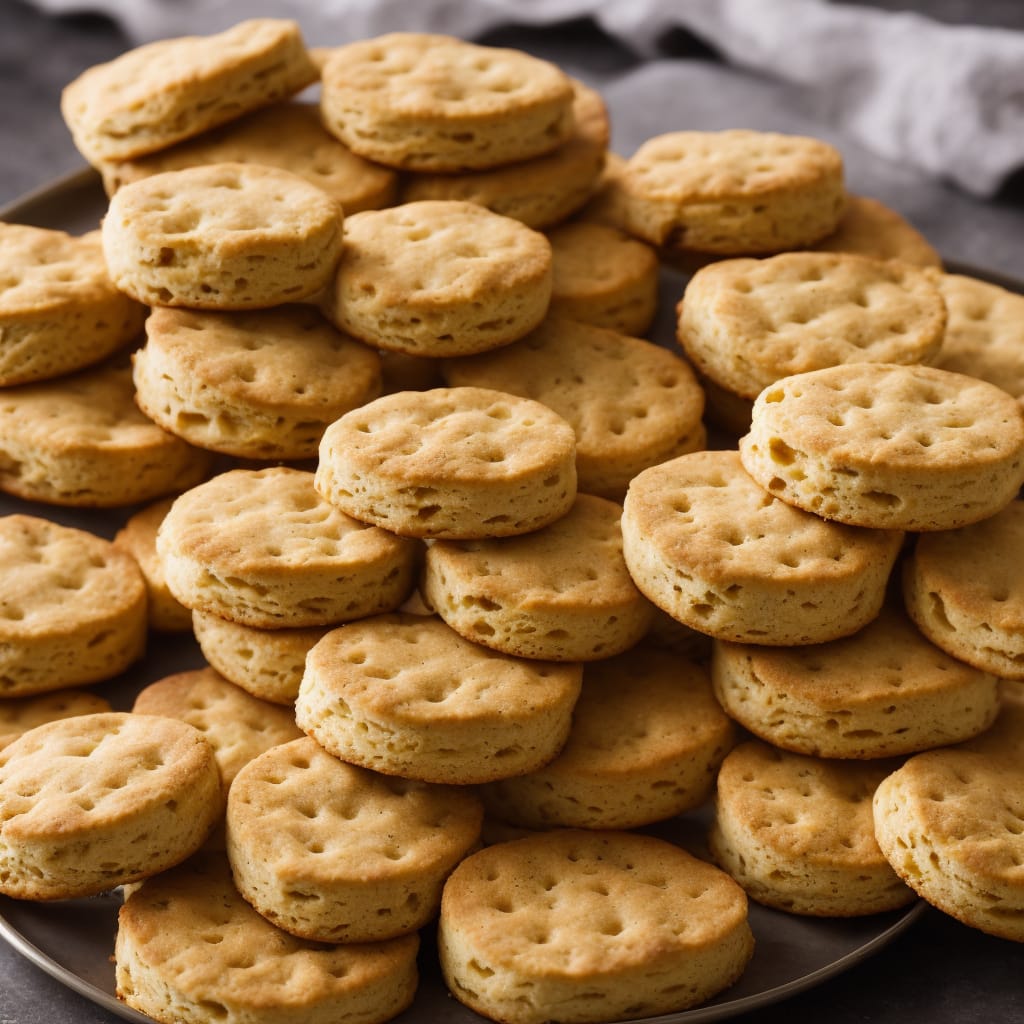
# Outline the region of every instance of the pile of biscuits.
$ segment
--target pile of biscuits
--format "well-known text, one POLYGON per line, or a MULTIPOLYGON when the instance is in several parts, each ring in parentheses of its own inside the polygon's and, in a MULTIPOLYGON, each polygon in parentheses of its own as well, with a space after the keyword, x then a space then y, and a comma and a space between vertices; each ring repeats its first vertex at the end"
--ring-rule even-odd
POLYGON ((840 154, 819 140, 748 131, 670 133, 616 158, 601 97, 544 60, 435 35, 401 33, 310 52, 292 22, 257 18, 215 36, 153 43, 86 72, 64 91, 63 112, 81 153, 100 171, 111 201, 100 231, 80 238, 8 223, 0 229, 0 490, 30 502, 121 511, 113 542, 27 513, 0 518, 0 893, 47 901, 124 888, 115 952, 117 996, 158 1021, 390 1020, 415 999, 420 929, 437 928, 441 972, 453 996, 482 1015, 512 1024, 619 1021, 696 1007, 736 982, 754 954, 747 899, 796 914, 840 918, 897 909, 919 895, 976 928, 1024 942, 1024 594, 1015 569, 1024 540, 1024 381, 1017 334, 1024 298, 942 269, 934 250, 893 210, 845 191, 840 154), (149 630, 194 634, 209 667, 153 681, 127 710, 113 710, 86 687, 116 677, 141 656, 149 630), (649 342, 661 266, 686 267, 676 347, 649 342), (703 858, 641 830, 696 810, 714 796, 714 819, 703 858), (293 98, 318 80, 320 108, 293 98))

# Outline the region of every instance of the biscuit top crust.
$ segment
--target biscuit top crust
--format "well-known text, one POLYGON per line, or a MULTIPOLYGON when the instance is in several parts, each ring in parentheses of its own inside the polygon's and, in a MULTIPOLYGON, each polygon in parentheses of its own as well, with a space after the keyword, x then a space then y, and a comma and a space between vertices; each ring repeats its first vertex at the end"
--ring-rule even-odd
POLYGON ((625 503, 638 534, 649 539, 668 561, 695 567, 701 578, 738 584, 771 579, 776 586, 785 587, 788 583, 847 579, 894 555, 901 542, 900 531, 876 531, 829 522, 771 496, 745 472, 736 451, 707 451, 688 454, 644 471, 632 483, 625 503))
MULTIPOLYGON (((176 137, 168 139, 167 125, 178 114, 201 113, 195 106, 197 92, 205 96, 219 82, 250 69, 258 87, 260 78, 279 78, 289 61, 292 65, 287 91, 296 92, 317 80, 318 72, 306 53, 298 25, 294 21, 279 19, 253 19, 241 22, 219 34, 165 39, 134 48, 109 62, 90 67, 63 90, 61 106, 69 123, 88 123, 91 133, 109 137, 122 159, 152 151, 190 134, 185 123, 176 137), (143 135, 137 146, 125 143, 136 133, 143 135)), ((220 112, 217 124, 245 111, 236 103, 220 112)))
POLYGON ((573 429, 558 414, 539 402, 484 388, 460 387, 390 394, 342 416, 326 430, 320 448, 321 460, 330 460, 335 450, 350 468, 403 484, 437 486, 445 481, 477 483, 506 483, 522 476, 532 477, 548 465, 561 472, 567 451, 576 449, 573 429))
MULTIPOLYGON (((177 253, 208 252, 227 259, 269 243, 278 245, 293 241, 300 242, 334 222, 340 235, 343 215, 339 202, 300 176, 281 169, 254 164, 221 163, 164 172, 121 187, 111 200, 106 219, 121 227, 131 225, 131 237, 138 240, 140 262, 163 266, 174 260, 177 253)), ((108 245, 116 229, 104 231, 104 245, 108 245)))
POLYGON ((616 502, 592 495, 578 494, 569 513, 543 528, 518 537, 462 541, 435 541, 430 551, 440 571, 485 596, 480 599, 529 612, 539 608, 589 608, 597 615, 602 607, 642 600, 623 560, 620 521, 622 509, 616 502))
POLYGON ((555 65, 516 50, 482 46, 445 35, 397 32, 339 47, 330 54, 321 71, 325 91, 342 91, 366 110, 385 109, 396 116, 470 122, 480 118, 492 119, 507 113, 559 102, 571 105, 573 98, 572 80, 555 65))
POLYGON ((119 929, 129 932, 143 962, 159 966, 169 983, 193 1000, 232 1006, 235 1019, 300 1019, 307 1007, 307 1019, 315 1019, 325 999, 359 1005, 367 988, 391 983, 397 988, 416 954, 419 937, 414 934, 383 942, 341 945, 309 941, 292 936, 265 919, 244 900, 233 883, 226 857, 197 856, 175 869, 161 873, 131 894, 119 913, 119 929))
POLYGON ((397 614, 371 617, 330 631, 309 651, 306 674, 329 694, 337 694, 369 716, 397 717, 422 726, 441 717, 450 722, 471 722, 497 716, 506 721, 531 721, 577 700, 582 672, 581 666, 529 660, 495 652, 466 640, 438 618, 397 614))
POLYGON ((450 384, 498 388, 505 379, 510 388, 555 410, 573 426, 581 450, 611 458, 631 455, 648 445, 664 447, 665 436, 677 440, 699 426, 704 409, 704 394, 690 366, 675 354, 655 344, 607 329, 552 314, 535 330, 518 342, 480 355, 446 360, 441 370, 450 384))
POLYGON ((768 258, 727 260, 699 269, 688 285, 682 302, 679 329, 680 340, 699 364, 701 351, 687 344, 689 331, 698 330, 709 347, 719 338, 729 338, 729 348, 740 367, 733 371, 756 386, 746 397, 752 398, 771 381, 796 373, 851 362, 908 363, 927 362, 940 349, 947 317, 943 299, 928 272, 908 265, 845 254, 794 252, 768 258))
POLYGON ((770 429, 772 437, 768 444, 772 458, 784 465, 792 460, 793 448, 843 467, 887 466, 890 472, 904 470, 915 474, 962 470, 966 467, 1005 462, 1024 449, 1024 416, 1018 403, 1002 389, 971 377, 929 367, 861 363, 832 367, 787 377, 766 388, 754 402, 752 434, 770 429))
POLYGON ((314 740, 304 737, 268 750, 242 769, 231 788, 228 825, 253 856, 269 861, 272 871, 280 877, 352 880, 366 885, 420 875, 447 862, 449 869, 460 851, 472 847, 479 835, 483 810, 478 797, 467 787, 445 786, 383 775, 342 761, 323 750, 314 740))
MULTIPOLYGON (((913 815, 915 832, 927 838, 927 849, 939 849, 953 872, 958 864, 966 865, 972 876, 986 878, 1019 891, 1024 882, 1024 789, 1021 763, 1010 758, 968 749, 947 748, 917 754, 890 776, 876 802, 883 808, 890 801, 898 806, 897 816, 913 815)), ((986 906, 994 899, 983 893, 986 906)))
POLYGON ((727 803, 732 817, 740 820, 762 843, 817 863, 854 865, 868 861, 884 861, 874 836, 872 801, 877 786, 894 768, 893 762, 834 762, 780 751, 760 741, 749 741, 734 749, 725 759, 718 775, 719 800, 727 803))
POLYGON ((190 725, 173 719, 122 712, 106 712, 47 723, 27 732, 0 753, 0 821, 6 834, 25 836, 56 834, 70 835, 111 823, 129 812, 146 810, 167 800, 193 779, 203 776, 213 762, 213 751, 206 739, 190 725))
POLYGON ((256 697, 222 677, 210 667, 175 674, 150 684, 139 692, 132 709, 135 713, 159 715, 184 721, 202 733, 213 747, 224 785, 229 786, 242 767, 267 748, 299 738, 304 735, 297 725, 292 708, 273 705, 256 697))
POLYGON ((383 205, 392 197, 396 186, 396 173, 356 155, 323 128, 316 105, 300 102, 286 102, 272 105, 196 138, 129 163, 116 163, 100 167, 106 177, 123 184, 147 175, 199 165, 228 162, 266 164, 298 174, 341 201, 346 213, 383 205))
POLYGON ((255 403, 312 414, 320 410, 333 415, 354 403, 355 396, 380 393, 380 356, 373 350, 335 329, 314 309, 298 304, 257 311, 215 312, 155 307, 146 321, 147 345, 159 350, 184 380, 205 381, 220 394, 242 403, 255 403))
POLYGON ((783 691, 794 700, 807 700, 823 710, 832 711, 898 702, 971 685, 991 676, 948 655, 927 640, 898 606, 885 606, 877 618, 854 635, 826 643, 792 648, 771 648, 717 641, 726 663, 744 660, 751 676, 783 691))
POLYGON ((682 131, 659 135, 642 144, 627 162, 622 180, 625 187, 651 198, 685 203, 754 197, 768 193, 798 191, 825 178, 841 177, 843 165, 840 153, 831 145, 809 137, 734 129, 716 132, 682 131))
POLYGON ((1024 585, 1021 578, 1020 567, 1024 558, 1024 501, 1014 500, 996 515, 956 530, 942 531, 919 536, 913 557, 913 571, 920 581, 921 589, 941 596, 941 601, 977 624, 981 631, 990 634, 993 630, 1018 637, 1024 634, 1024 585))
POLYGON ((593 778, 615 778, 619 772, 627 775, 662 765, 668 755, 676 759, 682 750, 693 751, 706 744, 719 743, 724 750, 732 743, 733 723, 715 699, 707 669, 697 662, 659 648, 642 645, 613 658, 586 664, 581 697, 574 710, 572 729, 564 749, 544 771, 555 775, 580 773, 593 778))
POLYGON ((141 412, 135 404, 131 370, 128 366, 107 365, 101 368, 50 381, 7 390, 0 394, 0 433, 15 434, 28 445, 37 446, 47 451, 72 452, 99 449, 106 451, 158 450, 185 445, 183 441, 163 430, 141 412))
POLYGON ((723 872, 662 839, 624 832, 559 830, 488 847, 466 859, 453 873, 443 893, 442 917, 472 923, 474 948, 483 951, 493 968, 508 966, 535 976, 583 979, 592 974, 603 976, 642 967, 654 971, 663 959, 673 963, 682 951, 716 944, 746 922, 747 900, 739 886, 723 872), (528 937, 543 934, 543 942, 528 937))
POLYGON ((1024 320, 1024 296, 985 281, 962 275, 942 274, 934 278, 949 310, 944 345, 933 364, 940 368, 973 376, 997 384, 1024 404, 1024 360, 1020 325, 1024 320))
POLYGON ((550 244, 545 236, 517 220, 493 212, 477 204, 460 200, 422 200, 386 209, 356 213, 345 221, 344 245, 340 273, 345 292, 358 298, 372 297, 375 306, 398 305, 436 310, 472 302, 489 301, 492 293, 504 294, 525 282, 549 280, 552 260, 550 244))
POLYGON ((178 497, 161 525, 157 537, 157 548, 163 558, 168 551, 196 560, 219 575, 259 573, 287 580, 291 576, 335 566, 340 573, 347 566, 363 566, 413 543, 352 519, 326 502, 313 487, 313 473, 282 467, 259 470, 234 470, 221 474, 178 497))
POLYGON ((0 331, 5 319, 57 310, 73 304, 103 302, 119 297, 128 305, 131 301, 125 296, 121 296, 108 276, 103 255, 100 232, 96 231, 77 237, 59 231, 16 224, 0 223, 0 331))
POLYGON ((119 610, 130 608, 144 599, 145 585, 136 561, 103 538, 37 517, 15 514, 0 518, 0 640, 17 638, 44 637, 72 629, 92 619, 104 620, 119 610))

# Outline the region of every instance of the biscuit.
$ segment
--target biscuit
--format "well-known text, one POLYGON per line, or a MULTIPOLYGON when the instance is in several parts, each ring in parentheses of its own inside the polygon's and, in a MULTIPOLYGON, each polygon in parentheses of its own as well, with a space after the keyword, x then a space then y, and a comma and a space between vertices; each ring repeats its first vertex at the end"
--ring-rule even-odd
POLYGON ((1024 680, 1024 587, 1017 570, 1024 550, 1024 501, 1014 500, 993 517, 954 531, 933 533, 919 538, 903 569, 903 592, 907 610, 921 631, 937 646, 959 660, 1007 679, 1024 680))
POLYGON ((880 846, 897 874, 926 901, 967 925, 1000 937, 1024 943, 1024 763, 971 750, 941 749, 916 755, 881 782, 874 799, 875 832, 880 846))
POLYGON ((158 427, 136 407, 130 369, 127 365, 105 365, 51 381, 27 385, 0 393, 0 490, 18 497, 54 505, 103 508, 119 507, 147 501, 193 486, 208 475, 213 463, 210 455, 158 427))
POLYGON ((933 364, 939 368, 976 377, 996 385, 1024 404, 1024 343, 1021 339, 1019 326, 1024 313, 1024 296, 979 279, 957 274, 941 274, 934 278, 947 306, 948 319, 942 348, 933 364))
POLYGON ((0 222, 0 388, 55 378, 98 363, 138 335, 146 312, 142 306, 116 289, 106 270, 99 231, 76 237, 60 231, 0 222))
POLYGON ((735 129, 715 132, 679 131, 648 138, 628 160, 619 181, 626 230, 656 246, 715 255, 759 255, 806 247, 834 232, 845 207, 842 157, 836 149, 822 141, 801 136, 735 129))
POLYGON ((756 740, 740 745, 727 756, 718 775, 714 820, 708 841, 716 862, 742 885, 752 900, 790 913, 826 917, 851 917, 893 910, 913 901, 914 893, 898 878, 875 840, 871 798, 879 784, 893 768, 892 763, 831 762, 777 750, 756 740))
POLYGON ((777 499, 757 485, 744 470, 735 450, 692 453, 647 470, 632 482, 624 504, 622 524, 624 559, 637 586, 654 604, 684 624, 718 639, 772 646, 817 644, 852 634, 872 620, 881 608, 889 575, 901 547, 902 535, 897 531, 869 531, 827 521, 777 499))
POLYGON ((377 347, 422 356, 445 357, 470 354, 508 344, 531 331, 545 316, 550 300, 552 276, 551 246, 545 237, 516 220, 492 212, 474 203, 454 200, 425 200, 387 209, 356 214, 346 220, 343 255, 326 306, 327 316, 342 330, 377 347))
POLYGON ((574 80, 573 133, 558 148, 545 155, 486 170, 450 174, 409 173, 405 176, 401 190, 402 203, 428 199, 451 199, 475 202, 497 213, 514 218, 533 228, 541 229, 560 223, 578 210, 593 195, 603 169, 610 131, 607 109, 599 93, 574 80))
POLYGON ((115 954, 116 990, 119 1000, 156 1020, 204 1024, 214 1016, 223 1021, 262 1024, 379 1024, 397 1015, 411 1003, 417 986, 416 954, 419 940, 414 934, 380 944, 334 945, 308 942, 285 933, 258 914, 237 892, 224 857, 200 857, 150 880, 129 896, 119 912, 115 954))
POLYGON ((220 779, 212 748, 198 731, 180 721, 123 712, 108 712, 63 719, 41 725, 23 734, 0 753, 0 892, 19 899, 50 900, 88 896, 159 873, 183 860, 199 847, 223 811, 220 779))
POLYGON ((159 557, 156 552, 156 536, 160 525, 173 502, 172 496, 148 505, 130 517, 113 538, 113 545, 133 557, 141 570, 147 593, 147 614, 149 627, 159 632, 186 632, 192 629, 192 613, 175 599, 167 587, 159 557))
POLYGON ((480 789, 487 813, 513 825, 528 828, 631 829, 666 819, 700 806, 712 792, 720 763, 735 741, 734 725, 715 700, 706 669, 671 652, 643 645, 617 657, 587 665, 568 740, 556 759, 534 772, 487 784, 480 789))
POLYGON ((253 759, 271 747, 300 738, 303 734, 296 724, 291 710, 259 700, 219 675, 214 669, 208 667, 171 675, 145 686, 136 696, 132 709, 136 714, 158 715, 183 721, 197 729, 207 740, 213 749, 226 793, 241 769, 253 759))
POLYGON ((468 541, 434 541, 427 550, 421 587, 423 598, 451 627, 468 640, 513 656, 561 662, 590 661, 609 657, 629 649, 645 635, 651 623, 652 608, 631 579, 622 556, 621 507, 608 499, 581 494, 567 513, 552 524, 521 537, 468 541))
POLYGON ((276 704, 293 704, 297 695, 308 652, 330 627, 286 629, 263 629, 238 624, 209 613, 197 611, 191 614, 195 637, 205 658, 221 675, 254 696, 276 704))
POLYGON ((321 114, 325 127, 355 152, 380 164, 410 170, 453 172, 487 168, 534 157, 553 150, 570 136, 573 126, 573 82, 555 65, 515 50, 479 46, 448 36, 422 33, 392 33, 338 47, 323 64, 321 76, 321 114))
POLYGON ((238 23, 223 33, 201 37, 190 36, 154 42, 129 51, 110 62, 89 68, 62 91, 61 110, 78 150, 91 163, 129 159, 164 148, 303 89, 317 79, 317 70, 309 59, 297 23, 288 20, 254 19, 238 23))
POLYGON ((941 269, 942 263, 938 252, 912 224, 898 213, 876 199, 848 194, 844 211, 834 232, 810 247, 816 251, 851 253, 886 260, 897 260, 917 266, 941 269))
POLYGON ((264 164, 297 174, 336 199, 346 214, 393 205, 397 192, 397 173, 357 156, 324 129, 316 105, 298 102, 287 102, 269 106, 174 147, 134 160, 102 163, 99 168, 107 195, 112 197, 121 186, 164 171, 179 170, 193 166, 227 162, 264 164))
POLYGON ((659 346, 609 330, 550 316, 540 328, 518 343, 477 357, 446 361, 441 368, 448 385, 499 389, 544 403, 570 423, 576 434, 578 488, 582 491, 621 501, 630 480, 648 466, 705 446, 706 434, 701 420, 705 399, 690 367, 676 355, 659 346))
POLYGON ((47 692, 43 694, 18 698, 6 698, 0 701, 0 751, 28 730, 48 722, 85 714, 93 714, 110 711, 111 707, 108 701, 98 695, 83 689, 71 689, 47 692))
POLYGON ((160 308, 153 310, 146 322, 146 343, 132 358, 138 406, 161 427, 198 447, 255 460, 315 458, 324 429, 339 416, 379 396, 381 385, 380 358, 372 349, 339 333, 312 308, 295 305, 266 310, 229 313, 160 308))
POLYGON ((755 401, 750 432, 739 441, 742 465, 761 486, 784 501, 838 522, 873 528, 920 531, 948 530, 994 515, 1014 498, 1024 481, 1024 413, 1017 401, 996 386, 959 374, 929 367, 863 363, 843 365, 786 377, 764 390, 755 401))
POLYGON ((17 514, 0 517, 0 697, 18 697, 111 679, 143 656, 146 644, 146 593, 142 575, 133 559, 101 537, 37 517, 17 514))
POLYGON ((659 280, 657 255, 651 247, 610 226, 581 221, 562 225, 548 233, 552 248, 554 273, 550 313, 611 329, 627 335, 644 335, 650 327, 656 314, 659 280))
POLYGON ((241 771, 231 789, 227 815, 227 853, 238 890, 261 914, 291 934, 320 942, 379 942, 416 931, 437 916, 444 881, 457 864, 478 845, 483 811, 479 799, 471 790, 393 778, 346 763, 324 751, 314 740, 305 737, 267 751, 241 771))
POLYGON ((163 172, 122 187, 112 198, 102 225, 103 247, 110 276, 119 289, 150 306, 185 306, 200 309, 254 309, 299 301, 320 291, 329 283, 341 254, 343 215, 338 201, 305 179, 285 170, 256 164, 222 163, 163 172))
POLYGON ((437 618, 412 615, 388 615, 368 619, 332 630, 310 651, 296 704, 296 722, 316 741, 337 758, 386 774, 432 782, 462 785, 485 782, 534 770, 553 758, 568 736, 572 710, 579 695, 582 670, 577 664, 555 665, 502 655, 465 640, 437 618))
POLYGON ((1000 707, 997 676, 965 665, 928 642, 898 606, 889 606, 872 622, 852 636, 825 644, 796 648, 769 648, 718 641, 713 645, 712 673, 717 697, 728 713, 748 730, 773 745, 794 752, 826 758, 877 758, 908 754, 965 740, 989 728, 1000 707))
POLYGON ((498 391, 472 386, 390 394, 341 417, 324 432, 315 479, 317 490, 328 502, 355 518, 410 537, 472 538, 510 536, 538 529, 567 513, 576 495, 575 438, 572 428, 555 412, 540 403, 498 391))
POLYGON ((781 377, 843 364, 867 362, 909 364, 929 362, 941 348, 946 324, 945 302, 927 272, 909 265, 846 254, 794 252, 761 259, 733 259, 711 264, 696 272, 687 285, 679 309, 677 337, 690 360, 703 375, 729 391, 751 400, 781 377))
POLYGON ((325 502, 313 488, 313 474, 284 466, 259 470, 231 470, 179 496, 161 525, 156 542, 169 590, 185 606, 258 628, 309 628, 371 615, 398 606, 411 589, 420 549, 416 543, 356 521, 325 502))
POLYGON ((467 858, 450 877, 443 894, 438 943, 443 975, 453 995, 473 1010, 508 1024, 539 1024, 555 1019, 566 1024, 652 1016, 695 1006, 735 982, 752 956, 754 941, 747 920, 747 901, 741 889, 727 875, 664 840, 632 833, 558 831, 491 846, 467 858))

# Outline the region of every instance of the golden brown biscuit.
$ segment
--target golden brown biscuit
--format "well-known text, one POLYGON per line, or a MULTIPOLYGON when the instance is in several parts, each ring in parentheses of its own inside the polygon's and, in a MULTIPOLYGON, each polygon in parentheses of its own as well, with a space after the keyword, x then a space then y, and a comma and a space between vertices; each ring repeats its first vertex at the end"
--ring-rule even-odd
POLYGON ((512 536, 536 530, 563 516, 576 496, 575 436, 570 425, 546 405, 507 393, 479 387, 456 387, 387 395, 338 419, 323 435, 315 481, 320 495, 348 515, 403 536, 454 539, 512 536))
POLYGON ((763 391, 755 401, 750 432, 740 440, 739 450, 744 467, 765 490, 789 503, 829 519, 857 526, 895 530, 934 531, 956 528, 992 516, 1012 500, 1024 482, 1024 411, 1012 397, 992 384, 932 367, 858 363, 818 370, 783 378, 763 391))
POLYGON ((317 70, 309 59, 297 23, 288 20, 254 19, 238 23, 224 32, 203 37, 190 36, 159 41, 130 50, 110 62, 89 68, 64 89, 60 107, 79 151, 94 165, 104 161, 129 159, 164 148, 259 107, 294 94, 317 79, 317 70))
POLYGON ((551 150, 567 139, 573 128, 573 88, 571 80, 554 65, 516 50, 480 46, 445 35, 396 32, 336 48, 322 67, 321 113, 326 128, 358 154, 385 165, 411 170, 454 172, 491 167, 534 157, 551 150))
POLYGON ((696 452, 646 470, 633 481, 625 501, 622 525, 625 561, 638 587, 653 603, 684 624, 718 639, 772 646, 815 644, 849 635, 872 620, 881 609, 890 572, 900 549, 903 536, 897 531, 866 530, 833 523, 785 503, 763 490, 744 470, 735 451, 696 452))
POLYGON ((25 733, 0 752, 0 892, 21 899, 54 900, 90 895, 158 873, 184 860, 199 847, 224 811, 220 777, 211 745, 191 725, 165 718, 116 711, 66 718, 41 725, 25 733))
POLYGON ((568 736, 572 711, 579 694, 582 668, 575 664, 557 665, 499 654, 467 641, 435 617, 403 614, 373 617, 332 630, 310 650, 295 707, 299 725, 335 757, 379 772, 424 781, 462 785, 488 781, 533 770, 553 758, 568 736))
POLYGON ((309 298, 328 285, 341 254, 343 213, 337 200, 303 178, 285 170, 257 164, 221 163, 163 172, 122 187, 111 200, 102 226, 103 246, 109 272, 118 288, 149 306, 188 306, 199 309, 258 309, 309 298))
POLYGON ((692 1007, 732 984, 742 973, 754 949, 747 918, 747 903, 741 889, 722 872, 661 839, 631 833, 559 831, 490 846, 463 861, 444 887, 439 932, 439 950, 444 978, 455 997, 478 1012, 510 1024, 541 1024, 548 1021, 585 1022, 651 1016, 692 1007))
POLYGON ((77 238, 60 231, 0 222, 0 383, 2 387, 56 378, 102 361, 138 335, 146 311, 141 305, 116 289, 106 270, 99 233, 94 231, 77 238))

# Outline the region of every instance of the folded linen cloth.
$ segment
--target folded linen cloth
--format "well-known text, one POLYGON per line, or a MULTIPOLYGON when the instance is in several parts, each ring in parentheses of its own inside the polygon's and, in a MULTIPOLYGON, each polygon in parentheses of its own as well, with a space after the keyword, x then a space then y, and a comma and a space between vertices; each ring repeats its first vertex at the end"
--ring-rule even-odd
POLYGON ((89 9, 111 16, 137 43, 165 36, 216 32, 243 18, 259 16, 291 17, 299 22, 309 43, 329 46, 394 30, 433 31, 473 38, 504 25, 547 25, 587 16, 612 37, 645 59, 659 56, 660 44, 674 28, 691 32, 746 74, 793 85, 806 112, 880 156, 952 183, 977 196, 992 196, 1011 173, 1024 166, 1024 32, 943 24, 922 16, 815 0, 477 0, 226 0, 35 0, 37 6, 54 14, 89 9))

